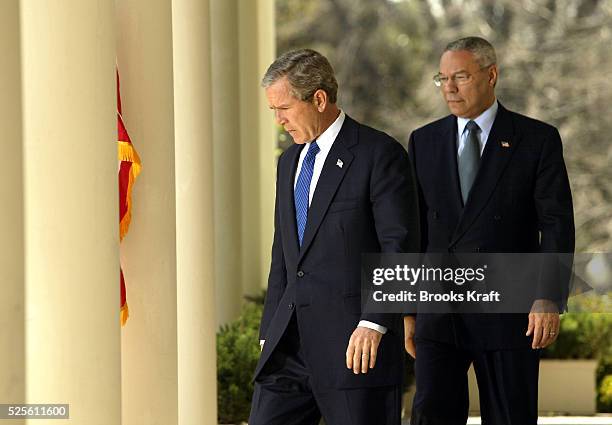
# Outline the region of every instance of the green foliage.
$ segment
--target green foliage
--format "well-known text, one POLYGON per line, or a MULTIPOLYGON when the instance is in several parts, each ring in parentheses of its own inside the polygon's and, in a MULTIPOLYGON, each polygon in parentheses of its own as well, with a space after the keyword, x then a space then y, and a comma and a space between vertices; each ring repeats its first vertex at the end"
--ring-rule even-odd
POLYGON ((265 301, 266 294, 266 290, 262 290, 259 294, 251 295, 245 295, 244 297, 247 301, 263 306, 265 301))
POLYGON ((612 374, 604 377, 599 386, 598 391, 597 407, 599 412, 604 413, 612 413, 612 374))
POLYGON ((601 358, 599 362, 596 374, 596 378, 598 394, 597 401, 597 411, 601 413, 612 413, 612 348, 608 353, 601 358))
POLYGON ((596 387, 598 392, 597 401, 597 410, 601 413, 612 413, 612 347, 610 343, 612 339, 612 314, 606 313, 589 313, 585 311, 606 311, 597 303, 601 303, 601 297, 593 296, 584 296, 570 300, 570 309, 577 312, 562 314, 561 319, 560 331, 557 341, 543 352, 543 358, 568 359, 599 359, 596 375, 596 387))
POLYGON ((602 313, 566 313, 561 316, 561 322, 559 335, 557 341, 543 352, 543 358, 568 359, 594 359, 599 358, 605 355, 606 351, 610 351, 610 341, 612 341, 612 314, 602 313))
POLYGON ((218 393, 218 418, 220 423, 238 423, 248 420, 253 390, 252 378, 260 354, 259 337, 259 326, 262 314, 262 305, 258 303, 246 303, 238 319, 222 327, 217 334, 217 371, 218 393))

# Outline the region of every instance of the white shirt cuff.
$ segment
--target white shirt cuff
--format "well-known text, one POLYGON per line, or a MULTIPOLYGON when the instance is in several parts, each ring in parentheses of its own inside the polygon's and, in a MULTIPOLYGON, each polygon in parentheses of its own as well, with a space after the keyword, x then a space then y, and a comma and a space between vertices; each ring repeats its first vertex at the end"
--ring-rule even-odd
POLYGON ((358 325, 358 327, 363 327, 371 329, 380 332, 381 334, 385 334, 387 332, 387 328, 385 327, 369 321, 363 320, 361 320, 358 325))

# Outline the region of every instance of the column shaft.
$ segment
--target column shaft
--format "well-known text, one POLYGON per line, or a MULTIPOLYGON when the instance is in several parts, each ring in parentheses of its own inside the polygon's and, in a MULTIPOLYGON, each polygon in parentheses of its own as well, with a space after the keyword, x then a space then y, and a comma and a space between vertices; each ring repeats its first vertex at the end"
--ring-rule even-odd
MULTIPOLYGON (((117 166, 115 77, 115 11, 113 2, 106 0, 47 2, 21 0, 24 191, 25 212, 26 352, 26 403, 70 403, 71 423, 118 425, 120 421, 121 388, 120 383, 120 346, 118 316, 119 291, 118 278, 117 166)), ((69 421, 35 420, 37 424, 51 423, 57 425, 69 421)))
POLYGON ((214 212, 216 265, 215 270, 217 317, 218 324, 222 324, 237 317, 242 301, 242 228, 241 217, 244 211, 254 211, 258 205, 243 205, 241 199, 241 180, 242 168, 240 138, 240 88, 239 84, 238 11, 239 7, 250 2, 239 2, 235 0, 211 0, 211 32, 213 121, 214 189, 214 212))
POLYGON ((177 334, 178 356, 178 424, 183 425, 214 424, 217 418, 215 329, 216 331, 214 275, 213 177, 211 79, 210 36, 209 2, 200 0, 174 0, 173 6, 174 97, 175 107, 175 138, 177 262, 177 334))
POLYGON ((276 154, 276 131, 272 115, 268 111, 266 96, 260 86, 261 77, 274 58, 274 0, 241 1, 231 0, 211 0, 212 31, 213 127, 214 154, 215 210, 216 287, 219 325, 237 317, 245 294, 257 294, 267 284, 272 236, 276 154))
POLYGON ((238 27, 240 32, 240 84, 241 106, 240 115, 242 162, 242 204, 254 205, 251 209, 244 211, 242 216, 243 236, 243 293, 257 294, 267 286, 273 231, 273 223, 275 187, 277 130, 272 114, 269 110, 264 90, 260 86, 260 81, 268 67, 275 58, 275 43, 274 0, 258 0, 241 4, 238 27))
MULTIPOLYGON (((2 205, 0 212, 0 287, 0 297, 5 305, 0 311, 0 347, 7 347, 0 351, 0 399, 5 403, 16 403, 25 401, 25 335, 24 236, 23 207, 23 157, 20 47, 19 0, 7 0, 0 3, 0 49, 3 53, 4 66, 0 75, 0 120, 0 144, 2 153, 0 157, 0 167, 3 177, 0 181, 0 201, 2 205)), ((17 425, 24 421, 15 421, 17 425)))
POLYGON ((172 33, 172 0, 132 0, 117 2, 118 29, 117 58, 121 80, 123 115, 129 134, 142 162, 142 171, 134 186, 132 223, 129 232, 121 244, 121 257, 126 283, 130 317, 122 332, 122 352, 123 424, 128 425, 174 425, 178 424, 176 233, 175 147, 172 33))

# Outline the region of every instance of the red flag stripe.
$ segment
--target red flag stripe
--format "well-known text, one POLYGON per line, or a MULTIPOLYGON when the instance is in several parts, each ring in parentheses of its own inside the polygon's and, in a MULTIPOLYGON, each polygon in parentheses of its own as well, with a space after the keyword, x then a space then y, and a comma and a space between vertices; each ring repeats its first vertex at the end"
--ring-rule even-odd
MULTIPOLYGON (((116 75, 117 81, 117 100, 118 150, 119 170, 118 174, 119 192, 119 205, 120 241, 127 234, 131 220, 132 210, 132 205, 131 198, 133 185, 141 170, 141 164, 139 156, 133 146, 124 124, 122 116, 122 107, 121 103, 119 73, 117 69, 116 75)), ((125 324, 129 316, 129 311, 127 301, 125 279, 122 269, 120 267, 120 319, 122 327, 125 324)))

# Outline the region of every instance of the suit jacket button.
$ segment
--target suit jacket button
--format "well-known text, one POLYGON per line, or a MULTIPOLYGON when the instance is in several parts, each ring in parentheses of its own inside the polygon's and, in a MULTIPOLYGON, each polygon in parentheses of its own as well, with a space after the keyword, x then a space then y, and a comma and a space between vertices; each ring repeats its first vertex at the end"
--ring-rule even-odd
POLYGON ((294 307, 295 306, 294 303, 290 303, 288 306, 289 310, 292 310, 294 307))
POLYGON ((301 270, 297 272, 297 277, 301 278, 302 277, 303 277, 305 273, 301 270))

